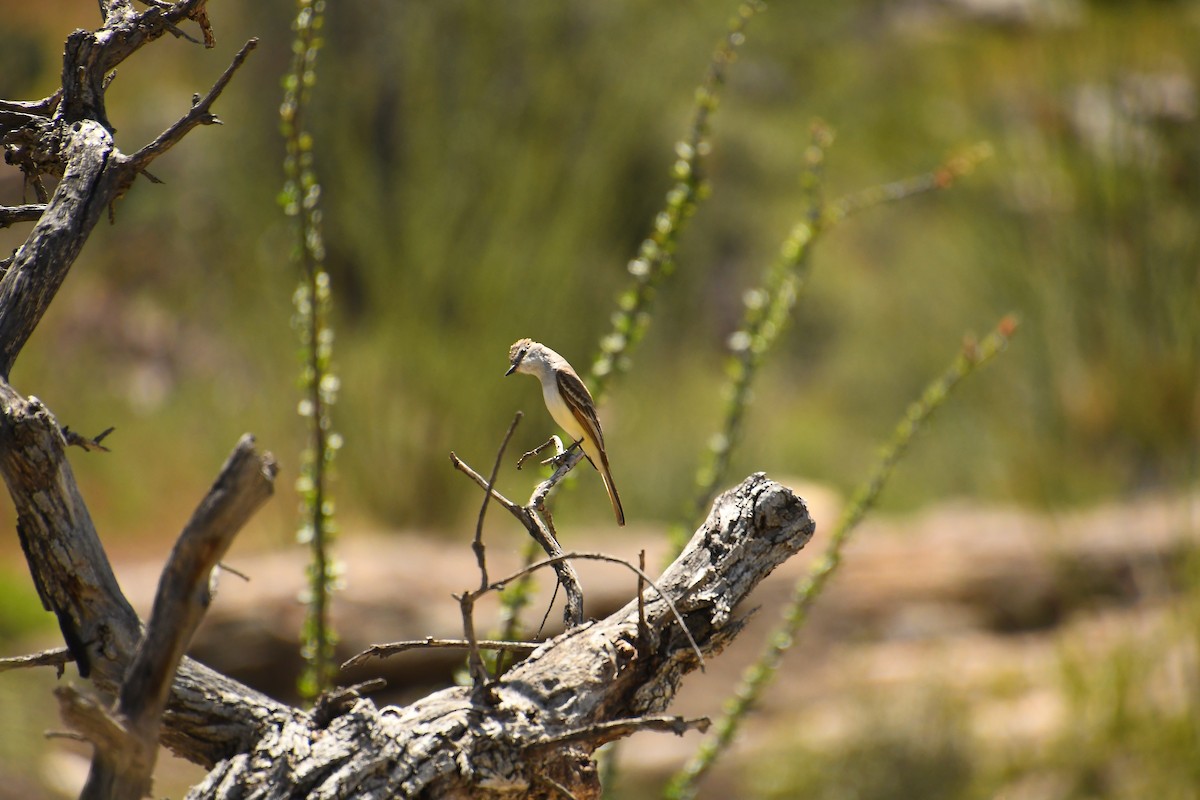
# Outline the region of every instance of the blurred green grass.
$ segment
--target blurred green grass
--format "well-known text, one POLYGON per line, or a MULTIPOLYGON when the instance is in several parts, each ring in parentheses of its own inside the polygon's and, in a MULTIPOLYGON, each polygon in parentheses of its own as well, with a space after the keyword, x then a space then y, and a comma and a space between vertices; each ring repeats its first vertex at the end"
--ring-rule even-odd
MULTIPOLYGON (((798 180, 809 122, 819 115, 838 131, 827 169, 829 197, 927 168, 960 146, 989 139, 997 157, 953 190, 862 215, 820 243, 809 293, 765 374, 736 471, 761 469, 849 486, 860 476, 895 409, 916 391, 962 333, 1014 310, 1026 323, 1021 341, 985 386, 970 387, 887 496, 894 508, 959 494, 1053 506, 1150 488, 1194 485, 1197 472, 1200 256, 1195 221, 1200 179, 1195 97, 1197 13, 1188 4, 1080 5, 1057 22, 976 19, 949 6, 857 3, 828 8, 778 4, 753 24, 715 120, 710 197, 690 228, 640 358, 603 409, 617 477, 636 518, 670 520, 683 505, 703 439, 716 426, 721 347, 740 314, 740 297, 803 209, 798 180)), ((472 489, 445 465, 450 448, 483 463, 516 407, 530 412, 514 446, 533 446, 552 430, 529 388, 500 380, 507 344, 525 334, 548 341, 583 369, 625 280, 624 269, 668 186, 672 144, 685 127, 692 90, 731 8, 727 2, 508 4, 461 2, 348 7, 330 15, 313 118, 337 311, 337 361, 343 389, 334 422, 347 438, 338 490, 342 512, 404 526, 454 527, 473 513, 472 489)), ((75 459, 102 530, 118 537, 164 532, 200 492, 239 433, 249 428, 289 466, 299 448, 286 227, 273 201, 282 177, 275 111, 288 47, 289 2, 219 9, 217 53, 166 41, 139 53, 114 82, 112 104, 119 144, 130 150, 173 120, 250 34, 264 42, 219 104, 225 127, 197 130, 157 167, 167 186, 138 185, 118 207, 116 227, 101 226, 13 374, 18 389, 44 397, 63 422, 85 432, 115 425, 112 455, 75 459)), ((58 58, 31 45, 11 50, 8 96, 38 96, 54 84, 58 58)), ((603 492, 577 493, 587 517, 604 513, 603 492)), ((32 42, 66 34, 49 15, 32 42)), ((501 486, 523 495, 525 478, 507 472, 501 486)), ((285 537, 289 507, 272 522, 285 537)))

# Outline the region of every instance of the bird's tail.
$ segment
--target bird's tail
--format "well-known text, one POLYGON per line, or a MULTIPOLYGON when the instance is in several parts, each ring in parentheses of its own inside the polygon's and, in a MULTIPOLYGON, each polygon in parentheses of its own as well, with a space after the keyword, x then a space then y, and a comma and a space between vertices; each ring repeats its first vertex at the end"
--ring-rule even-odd
POLYGON ((599 471, 610 499, 617 522, 619 526, 625 526, 625 517, 619 495, 612 480, 606 455, 601 450, 601 467, 599 471))

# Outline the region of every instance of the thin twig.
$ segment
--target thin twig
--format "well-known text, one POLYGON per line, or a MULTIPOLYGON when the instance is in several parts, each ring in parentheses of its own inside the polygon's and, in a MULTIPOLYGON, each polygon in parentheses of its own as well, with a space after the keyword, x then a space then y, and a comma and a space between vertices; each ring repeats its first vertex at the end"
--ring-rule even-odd
MULTIPOLYGON (((476 482, 482 488, 488 491, 488 483, 483 477, 467 464, 452 451, 450 457, 453 466, 476 482)), ((493 498, 497 502, 524 523, 523 516, 527 510, 517 503, 509 499, 493 487, 489 492, 493 498)))
POLYGON ((483 525, 487 507, 491 499, 503 454, 516 428, 523 416, 522 411, 517 411, 498 449, 491 473, 488 480, 477 521, 474 540, 472 546, 475 553, 481 576, 480 588, 482 589, 488 585, 488 577, 483 539, 483 525))
POLYGON ((241 48, 232 61, 203 99, 194 98, 193 105, 189 112, 151 142, 134 153, 129 159, 130 166, 137 172, 143 172, 155 158, 163 154, 195 127, 202 124, 220 124, 220 119, 210 112, 210 108, 230 81, 233 75, 244 62, 248 55, 258 44, 258 38, 252 38, 241 48))
POLYGON ((546 610, 536 632, 533 637, 535 640, 541 638, 550 614, 556 601, 560 584, 556 582, 550 599, 546 606, 546 610))
POLYGON ((540 454, 546 449, 552 445, 556 447, 556 455, 563 453, 563 448, 561 440, 557 435, 552 435, 547 441, 532 450, 523 453, 516 463, 516 469, 521 470, 525 461, 529 458, 540 454))
POLYGON ((529 746, 526 751, 535 751, 570 743, 586 743, 593 748, 644 730, 668 732, 681 736, 686 732, 693 729, 706 732, 712 721, 706 717, 688 718, 666 715, 657 715, 607 721, 597 723, 543 739, 529 746))
POLYGON ((491 678, 481 656, 474 628, 473 613, 475 599, 486 592, 482 589, 477 592, 465 591, 460 595, 453 595, 455 599, 459 601, 464 633, 468 649, 468 669, 471 676, 476 690, 482 689, 491 678))
POLYGON ((37 204, 27 204, 5 207, 0 207, 0 229, 8 227, 16 223, 34 221, 40 218, 46 207, 44 203, 37 204))
POLYGON ((567 800, 578 800, 577 796, 559 782, 545 774, 539 773, 535 777, 535 781, 543 784, 555 790, 567 800))
MULTIPOLYGON (((550 557, 561 555, 562 549, 546 521, 534 508, 532 499, 529 506, 521 506, 505 497, 493 487, 489 494, 504 507, 524 526, 531 536, 550 557)), ((560 560, 553 563, 559 581, 563 587, 567 597, 564 612, 564 620, 568 626, 580 624, 583 620, 583 600, 582 589, 577 575, 570 563, 560 560)), ((452 452, 451 459, 453 465, 487 491, 488 481, 452 452)), ((564 464, 547 483, 559 480, 569 467, 564 464)), ((575 454, 567 460, 574 464, 582 455, 575 454)))
MULTIPOLYGON (((381 659, 414 649, 467 649, 471 644, 465 639, 451 639, 427 637, 425 639, 400 641, 392 643, 374 645, 353 656, 341 665, 342 670, 358 666, 373 658, 381 659)), ((480 649, 516 653, 524 655, 533 652, 541 644, 535 643, 506 641, 485 639, 476 641, 475 645, 480 649)))
POLYGON ((642 569, 623 559, 600 553, 563 553, 535 563, 475 591, 465 591, 460 595, 452 595, 459 601, 465 637, 469 651, 468 667, 476 689, 482 688, 491 677, 483 663, 474 629, 473 610, 475 601, 488 592, 501 590, 510 583, 543 567, 551 567, 575 559, 604 561, 626 567, 648 583, 666 603, 679 624, 698 660, 699 670, 706 671, 703 654, 674 603, 642 569))
POLYGON ((56 666, 60 678, 63 673, 63 668, 65 664, 73 662, 73 658, 68 649, 64 647, 47 649, 41 652, 23 656, 0 658, 0 672, 17 669, 46 666, 56 666))
POLYGON ((554 556, 532 564, 493 583, 487 588, 497 591, 501 590, 510 583, 545 566, 553 567, 555 563, 573 560, 596 560, 621 565, 632 571, 649 584, 667 604, 679 624, 691 647, 698 657, 700 671, 705 671, 705 664, 702 652, 673 601, 645 572, 626 560, 605 554, 572 552, 554 556))
MULTIPOLYGON (((637 598, 638 606, 638 639, 640 645, 644 645, 648 639, 648 631, 645 614, 645 603, 644 599, 645 581, 640 574, 638 580, 637 598)), ((639 550, 639 570, 644 572, 645 568, 645 549, 639 550)))
POLYGON ((217 565, 222 571, 227 572, 239 578, 248 584, 251 580, 250 576, 232 567, 224 562, 218 562, 217 565))
POLYGON ((530 499, 529 507, 543 513, 547 512, 545 502, 551 492, 568 472, 585 457, 581 449, 574 449, 569 448, 557 457, 557 468, 551 476, 540 484, 536 488, 530 499))
POLYGON ((100 442, 114 431, 116 427, 110 427, 103 431, 95 437, 89 438, 81 434, 71 431, 69 427, 64 427, 61 432, 67 444, 71 446, 77 446, 86 451, 95 451, 110 452, 108 448, 100 442))

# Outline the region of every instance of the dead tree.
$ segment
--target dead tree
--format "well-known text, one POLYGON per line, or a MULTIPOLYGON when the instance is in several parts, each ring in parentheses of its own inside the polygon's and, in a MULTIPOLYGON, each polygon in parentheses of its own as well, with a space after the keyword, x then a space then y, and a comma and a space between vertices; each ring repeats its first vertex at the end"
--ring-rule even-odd
POLYGON ((25 244, 0 264, 0 469, 17 510, 16 530, 40 597, 59 622, 66 648, 30 658, 7 660, 6 667, 73 661, 92 690, 58 689, 64 719, 94 743, 96 752, 85 796, 139 798, 149 791, 155 740, 211 771, 191 797, 598 797, 599 788, 592 753, 600 745, 644 728, 679 732, 696 722, 663 716, 682 677, 729 642, 742 627, 734 608, 767 573, 809 541, 814 526, 801 499, 758 473, 721 496, 681 557, 624 608, 605 620, 578 625, 540 647, 503 676, 441 691, 405 708, 381 708, 350 689, 324 698, 309 712, 280 703, 181 655, 208 602, 210 572, 238 529, 272 491, 275 463, 244 436, 181 535, 164 570, 150 620, 143 624, 122 594, 67 461, 67 446, 100 449, 102 435, 89 439, 60 426, 48 407, 9 385, 10 369, 55 295, 94 226, 159 156, 199 125, 218 122, 210 107, 255 44, 249 41, 208 93, 162 135, 129 156, 115 148, 103 98, 114 68, 138 48, 193 21, 211 46, 205 0, 149 2, 139 12, 130 0, 100 0, 103 22, 95 31, 75 31, 66 42, 61 90, 37 102, 0 101, 0 134, 8 163, 21 168, 37 202, 0 209, 0 226, 34 222, 25 244))

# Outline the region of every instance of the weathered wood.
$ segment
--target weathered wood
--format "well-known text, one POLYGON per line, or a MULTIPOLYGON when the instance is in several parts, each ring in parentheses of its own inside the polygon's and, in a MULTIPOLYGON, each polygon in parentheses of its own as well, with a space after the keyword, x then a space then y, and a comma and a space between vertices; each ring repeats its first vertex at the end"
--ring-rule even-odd
POLYGON ((81 797, 85 800, 138 800, 149 793, 158 746, 158 730, 174 674, 184 652, 211 601, 211 572, 245 523, 271 495, 277 469, 272 455, 257 453, 252 435, 241 438, 213 485, 179 537, 160 578, 151 616, 122 682, 112 720, 98 713, 77 694, 66 692, 59 694, 65 712, 74 717, 77 725, 85 721, 102 733, 88 737, 98 744, 88 779, 81 797), (104 733, 115 725, 121 732, 115 745, 104 733))
MULTIPOLYGON (((45 138, 66 137, 61 152, 64 165, 61 181, 27 240, 18 250, 13 262, 0 280, 0 377, 7 379, 16 358, 49 306, 96 223, 132 178, 114 166, 120 159, 108 130, 97 121, 85 120, 68 127, 48 129, 45 138)), ((54 148, 53 143, 46 143, 48 151, 54 148)))
MULTIPOLYGON (((639 639, 637 599, 603 621, 580 626, 549 641, 482 693, 461 686, 439 692, 407 707, 378 709, 370 700, 360 700, 321 731, 304 717, 269 732, 252 750, 221 763, 190 793, 189 798, 258 798, 317 797, 561 798, 563 788, 579 800, 598 797, 599 787, 592 751, 616 735, 627 735, 667 707, 684 674, 696 668, 698 661, 664 599, 651 594, 644 603, 648 633, 639 639)), ((705 655, 718 653, 742 626, 733 609, 768 572, 808 542, 815 528, 803 502, 789 490, 757 473, 721 497, 682 555, 658 579, 659 587, 676 603, 705 655)), ((646 727, 662 726, 657 716, 646 727)))
MULTIPOLYGON (((141 637, 141 623, 120 589, 70 469, 59 427, 50 412, 35 398, 25 399, 0 379, 0 469, 17 511, 17 531, 36 587, 45 607, 57 615, 64 637, 82 676, 89 677, 104 694, 116 695, 141 637)), ((179 755, 209 766, 246 746, 260 735, 260 725, 299 713, 189 659, 184 659, 178 670, 166 714, 171 723, 163 730, 163 741, 179 755)))
MULTIPOLYGON (((34 397, 25 397, 6 382, 13 364, 52 301, 95 225, 112 207, 150 160, 178 142, 195 125, 216 122, 208 108, 253 44, 244 48, 210 93, 158 139, 129 158, 114 146, 102 98, 113 68, 141 46, 172 30, 187 17, 207 26, 202 0, 155 4, 138 13, 131 0, 105 0, 105 23, 96 31, 77 31, 70 36, 64 51, 63 88, 41 102, 0 101, 0 122, 8 161, 20 167, 41 196, 40 174, 59 176, 54 193, 38 205, 5 210, 4 223, 37 218, 27 240, 0 272, 0 471, 14 501, 19 538, 42 603, 57 616, 66 644, 80 671, 107 698, 117 693, 141 635, 141 623, 119 588, 66 459, 64 437, 52 414, 34 397)), ((185 658, 177 671, 161 737, 178 754, 208 766, 243 749, 260 736, 261 727, 291 718, 297 712, 185 658)))
POLYGON ((27 240, 0 279, 0 377, 7 379, 17 356, 51 302, 93 227, 153 159, 167 150, 196 125, 216 122, 208 109, 253 44, 249 42, 206 97, 168 131, 130 158, 120 153, 112 142, 112 126, 106 115, 104 93, 111 71, 137 49, 169 32, 183 19, 200 17, 206 0, 186 0, 136 13, 130 0, 110 0, 102 6, 106 23, 96 31, 77 30, 68 37, 64 53, 62 92, 37 103, 8 102, 2 107, 5 144, 11 147, 5 158, 22 166, 28 179, 36 181, 41 173, 62 177, 27 240), (53 107, 53 116, 43 116, 53 107))
POLYGON ((0 228, 7 228, 17 223, 35 221, 40 218, 45 209, 45 204, 23 204, 9 207, 0 207, 0 228))
POLYGON ((56 614, 66 643, 82 676, 87 677, 95 670, 97 683, 110 691, 119 683, 124 664, 114 664, 114 653, 131 653, 137 642, 139 624, 136 614, 121 592, 76 483, 65 453, 65 442, 51 413, 35 398, 26 399, 0 379, 0 469, 16 509, 18 536, 44 607, 56 614))

